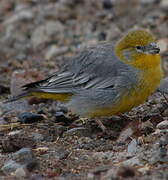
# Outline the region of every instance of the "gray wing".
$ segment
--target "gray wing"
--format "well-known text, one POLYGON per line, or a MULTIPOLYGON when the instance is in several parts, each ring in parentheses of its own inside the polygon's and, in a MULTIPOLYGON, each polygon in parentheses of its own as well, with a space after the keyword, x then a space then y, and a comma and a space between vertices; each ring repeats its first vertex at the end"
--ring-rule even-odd
POLYGON ((63 70, 55 74, 44 80, 26 85, 24 86, 27 90, 38 91, 53 93, 74 93, 81 90, 90 89, 105 89, 122 88, 126 88, 131 87, 136 84, 137 79, 136 74, 136 70, 125 64, 117 58, 114 52, 113 46, 110 44, 100 44, 98 46, 86 49, 77 56, 64 67, 63 70))

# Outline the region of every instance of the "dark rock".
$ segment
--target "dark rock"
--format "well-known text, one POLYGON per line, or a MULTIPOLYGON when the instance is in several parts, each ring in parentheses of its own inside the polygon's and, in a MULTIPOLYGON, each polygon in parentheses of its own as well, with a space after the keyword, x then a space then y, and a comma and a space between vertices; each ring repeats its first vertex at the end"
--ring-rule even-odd
POLYGON ((100 32, 98 36, 98 40, 101 41, 105 41, 107 36, 107 33, 105 32, 100 32))
POLYGON ((6 87, 2 85, 0 85, 0 94, 9 93, 9 87, 6 87))
POLYGON ((130 177, 134 177, 136 173, 135 174, 135 169, 133 167, 127 166, 121 166, 118 170, 117 174, 119 175, 117 176, 120 176, 124 178, 130 177))
POLYGON ((43 120, 43 116, 42 115, 29 112, 24 112, 20 114, 19 113, 18 119, 19 117, 19 122, 24 123, 33 123, 43 120))
POLYGON ((57 123, 61 123, 61 122, 66 124, 64 125, 68 125, 72 123, 70 119, 68 117, 67 118, 63 112, 56 112, 55 115, 55 122, 57 123))
POLYGON ((112 0, 104 0, 103 3, 103 8, 106 9, 112 9, 113 8, 113 4, 112 0))

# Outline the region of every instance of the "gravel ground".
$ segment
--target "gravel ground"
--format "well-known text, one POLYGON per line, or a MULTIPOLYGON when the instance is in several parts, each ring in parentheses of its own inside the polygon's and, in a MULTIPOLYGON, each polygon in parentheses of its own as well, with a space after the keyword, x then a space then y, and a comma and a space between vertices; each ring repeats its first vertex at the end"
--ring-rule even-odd
POLYGON ((111 41, 114 43, 126 32, 131 29, 137 27, 145 28, 151 30, 156 36, 161 49, 162 61, 163 69, 165 73, 165 78, 168 74, 168 0, 163 0, 57 0, 0 0, 0 7, 0 115, 0 179, 8 180, 19 179, 42 180, 50 179, 63 180, 79 180, 83 179, 92 180, 120 180, 124 179, 143 180, 168 180, 168 103, 165 97, 158 92, 154 93, 145 104, 135 108, 124 117, 119 117, 115 116, 102 119, 103 124, 107 127, 110 133, 106 134, 101 131, 93 119, 84 120, 70 113, 62 104, 48 100, 33 98, 26 100, 21 100, 7 104, 2 103, 10 93, 14 95, 19 93, 20 87, 26 83, 42 79, 56 71, 75 54, 85 47, 96 44, 100 41, 111 41))

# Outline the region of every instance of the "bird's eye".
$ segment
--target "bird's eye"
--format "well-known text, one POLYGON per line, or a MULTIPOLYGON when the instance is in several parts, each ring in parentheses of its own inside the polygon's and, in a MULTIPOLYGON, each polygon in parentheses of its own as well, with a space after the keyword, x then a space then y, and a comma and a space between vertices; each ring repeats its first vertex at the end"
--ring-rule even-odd
POLYGON ((140 46, 136 46, 137 51, 138 50, 141 50, 143 48, 140 46))

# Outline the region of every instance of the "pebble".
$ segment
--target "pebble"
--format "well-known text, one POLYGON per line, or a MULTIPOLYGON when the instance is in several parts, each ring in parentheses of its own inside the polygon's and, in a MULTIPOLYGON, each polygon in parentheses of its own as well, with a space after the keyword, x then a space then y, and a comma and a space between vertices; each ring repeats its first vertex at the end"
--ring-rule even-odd
POLYGON ((1 169, 5 174, 9 174, 13 172, 15 172, 15 175, 18 176, 25 176, 26 174, 26 169, 30 171, 36 167, 37 166, 37 162, 30 148, 23 148, 18 151, 12 154, 12 159, 10 160, 6 163, 5 164, 1 169))
POLYGON ((12 159, 16 161, 18 163, 23 164, 21 165, 26 164, 32 162, 35 160, 34 156, 31 149, 29 148, 23 148, 18 151, 12 154, 12 159))
POLYGON ((68 53, 68 47, 63 47, 65 46, 61 47, 58 47, 54 45, 50 47, 47 51, 45 55, 45 59, 49 60, 54 57, 57 56, 59 56, 65 54, 67 51, 68 53))
POLYGON ((134 139, 128 144, 127 151, 130 155, 131 153, 131 155, 136 153, 137 149, 137 143, 136 139, 134 139))
POLYGON ((33 123, 43 120, 43 116, 42 115, 29 112, 22 112, 24 113, 20 113, 18 117, 19 118, 19 122, 24 123, 33 123))
POLYGON ((165 120, 161 122, 156 126, 158 129, 168 129, 168 120, 165 120))
POLYGON ((6 87, 2 85, 0 85, 0 94, 9 93, 9 87, 6 87))
POLYGON ((166 8, 168 7, 168 1, 166 0, 162 0, 160 4, 161 7, 166 8))
POLYGON ((39 141, 43 141, 44 139, 43 135, 39 133, 32 133, 31 135, 34 141, 39 142, 39 141))
POLYGON ((168 49, 168 38, 165 38, 158 40, 157 43, 160 48, 160 53, 165 53, 168 49))
POLYGON ((66 124, 71 124, 71 120, 65 116, 66 115, 62 112, 56 112, 55 115, 55 122, 57 123, 62 122, 66 124))
POLYGON ((27 173, 25 168, 21 167, 19 168, 17 168, 14 174, 15 176, 15 177, 19 178, 23 178, 27 176, 27 173))
POLYGON ((17 169, 22 167, 22 165, 12 160, 9 160, 9 161, 5 163, 5 165, 0 169, 6 174, 10 174, 11 172, 15 172, 16 170, 17 169))
POLYGON ((2 116, 1 118, 0 116, 0 125, 2 125, 7 124, 7 123, 2 116))
POLYGON ((23 21, 27 20, 31 20, 33 17, 34 16, 32 11, 28 9, 26 9, 19 11, 19 12, 14 14, 14 15, 9 17, 5 22, 4 20, 4 25, 8 25, 14 23, 16 23, 17 21, 21 21, 25 20, 23 21))
POLYGON ((34 48, 38 48, 40 45, 44 45, 46 43, 51 41, 52 39, 53 41, 53 36, 57 36, 55 38, 55 40, 59 38, 60 38, 60 36, 64 29, 64 26, 58 21, 50 21, 45 24, 37 27, 34 31, 31 38, 31 42, 34 48))
POLYGON ((117 172, 117 175, 123 177, 123 178, 134 177, 136 173, 134 168, 130 166, 123 166, 119 167, 119 168, 117 172))
POLYGON ((103 8, 106 9, 112 9, 113 8, 113 4, 112 0, 103 0, 103 8))
POLYGON ((133 166, 138 165, 138 167, 141 163, 142 164, 138 158, 137 157, 133 157, 133 158, 127 160, 121 163, 125 166, 133 166))
POLYGON ((12 154, 12 160, 13 160, 18 163, 20 164, 28 170, 30 171, 36 167, 37 165, 37 161, 33 154, 31 149, 29 148, 23 148, 18 151, 12 154))
POLYGON ((92 135, 88 128, 80 127, 76 128, 73 128, 67 131, 63 134, 64 138, 66 136, 76 136, 81 137, 85 136, 86 137, 90 137, 92 135))
POLYGON ((114 152, 95 152, 93 155, 94 158, 102 162, 105 160, 112 160, 112 159, 114 156, 114 152))

